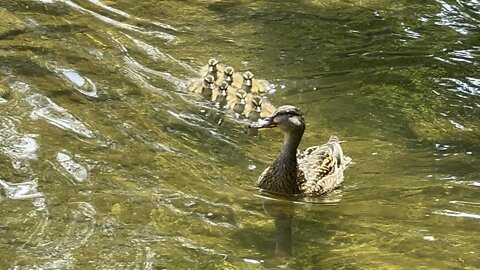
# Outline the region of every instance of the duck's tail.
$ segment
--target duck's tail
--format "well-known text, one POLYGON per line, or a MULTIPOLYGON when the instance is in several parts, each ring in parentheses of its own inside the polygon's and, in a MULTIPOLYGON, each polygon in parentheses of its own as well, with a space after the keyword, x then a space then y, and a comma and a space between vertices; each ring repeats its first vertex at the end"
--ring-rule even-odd
POLYGON ((350 157, 344 156, 343 151, 340 145, 340 142, 337 136, 333 135, 331 135, 327 143, 333 150, 333 156, 336 160, 337 162, 337 166, 341 167, 346 168, 352 163, 352 159, 350 157))

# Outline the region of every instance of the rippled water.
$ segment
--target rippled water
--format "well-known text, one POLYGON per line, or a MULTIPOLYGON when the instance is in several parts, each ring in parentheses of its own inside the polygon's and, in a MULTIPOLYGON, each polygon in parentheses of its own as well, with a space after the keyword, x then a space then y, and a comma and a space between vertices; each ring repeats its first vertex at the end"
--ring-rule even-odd
POLYGON ((479 126, 480 122, 480 1, 338 1, 193 1, 3 0, 0 4, 0 211, 0 268, 7 269, 267 269, 280 267, 291 269, 480 269, 478 228, 480 220, 479 126), (274 105, 293 104, 304 110, 308 127, 301 147, 322 143, 333 133, 345 141, 344 150, 357 163, 347 170, 343 188, 313 202, 290 202, 261 197, 253 185, 257 177, 276 155, 281 143, 281 133, 270 130, 253 137, 242 122, 228 118, 222 126, 217 126, 213 105, 185 91, 186 83, 212 55, 240 70, 249 70, 274 84, 276 91, 268 96, 274 105))

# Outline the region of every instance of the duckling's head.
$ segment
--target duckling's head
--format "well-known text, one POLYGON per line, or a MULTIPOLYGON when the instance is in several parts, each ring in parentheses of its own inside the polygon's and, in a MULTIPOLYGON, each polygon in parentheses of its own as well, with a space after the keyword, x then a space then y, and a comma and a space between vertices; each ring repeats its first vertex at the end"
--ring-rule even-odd
POLYGON ((218 60, 214 58, 210 58, 208 61, 208 65, 211 66, 216 66, 219 62, 218 60))
POLYGON ((224 73, 225 75, 230 77, 233 76, 234 72, 234 68, 230 66, 229 66, 225 68, 224 73))
POLYGON ((251 104, 254 108, 255 112, 256 112, 260 113, 262 110, 262 105, 263 101, 262 97, 261 97, 257 95, 253 96, 251 100, 251 104))
POLYGON ((236 96, 237 102, 241 105, 245 105, 246 103, 245 99, 246 101, 247 93, 245 91, 240 89, 241 90, 237 90, 235 94, 236 96))
POLYGON ((285 105, 278 108, 275 113, 270 116, 253 123, 248 127, 256 129, 279 127, 284 131, 288 133, 296 132, 301 131, 302 135, 305 128, 305 122, 302 114, 298 108, 294 106, 289 105, 285 105))
POLYGON ((208 61, 208 67, 209 71, 216 71, 216 67, 219 62, 218 60, 214 58, 210 58, 208 61))
POLYGON ((215 83, 215 80, 213 76, 212 75, 208 75, 204 78, 204 82, 209 88, 213 89, 215 86, 214 81, 215 83))
POLYGON ((252 72, 248 71, 247 71, 243 73, 243 77, 245 85, 250 86, 252 86, 253 83, 252 82, 254 76, 252 72))
POLYGON ((220 91, 221 95, 222 95, 226 96, 228 92, 229 85, 228 82, 224 81, 222 81, 219 86, 220 91))

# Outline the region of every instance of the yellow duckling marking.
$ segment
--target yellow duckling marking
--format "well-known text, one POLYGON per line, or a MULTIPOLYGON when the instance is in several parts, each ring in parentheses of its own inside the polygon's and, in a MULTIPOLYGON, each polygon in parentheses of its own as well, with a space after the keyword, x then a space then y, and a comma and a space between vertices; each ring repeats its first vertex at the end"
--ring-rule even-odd
POLYGON ((200 79, 194 80, 189 83, 188 90, 191 92, 198 93, 196 94, 201 94, 205 97, 210 99, 212 95, 214 90, 216 89, 216 85, 214 84, 214 80, 213 76, 209 75, 202 79, 204 80, 200 79))
POLYGON ((267 82, 269 81, 264 80, 254 79, 254 76, 252 72, 248 71, 244 73, 243 74, 243 80, 242 89, 248 93, 257 93, 262 94, 266 93, 267 90, 270 85, 271 84, 267 82))
POLYGON ((200 73, 201 76, 205 77, 209 75, 211 75, 214 77, 214 81, 216 81, 221 77, 222 77, 223 72, 223 68, 217 59, 213 58, 211 58, 210 60, 209 58, 207 65, 201 68, 200 73))

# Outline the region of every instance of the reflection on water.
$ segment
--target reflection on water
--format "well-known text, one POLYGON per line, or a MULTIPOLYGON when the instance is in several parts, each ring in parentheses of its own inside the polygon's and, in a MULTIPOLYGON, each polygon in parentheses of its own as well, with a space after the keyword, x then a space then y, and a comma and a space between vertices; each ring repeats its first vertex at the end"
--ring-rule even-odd
POLYGON ((64 69, 59 69, 58 72, 60 73, 76 86, 75 89, 79 91, 81 93, 87 96, 92 97, 98 97, 96 87, 91 80, 85 77, 82 77, 79 73, 74 70, 64 69))
POLYGON ((275 238, 276 242, 275 249, 275 254, 279 256, 292 256, 292 223, 294 216, 294 207, 293 202, 289 201, 278 201, 268 200, 263 202, 263 208, 266 214, 272 218, 274 222, 275 230, 275 238))
POLYGON ((319 269, 374 269, 385 268, 478 269, 479 170, 480 76, 478 69, 480 50, 478 39, 480 8, 478 1, 437 0, 419 3, 375 0, 363 1, 167 1, 144 1, 135 4, 125 1, 69 0, 4 0, 0 5, 0 212, 0 267, 8 269, 164 269, 178 268, 213 269, 319 269), (217 107, 185 90, 189 78, 199 77, 198 70, 212 56, 241 70, 254 70, 255 76, 272 82, 276 91, 268 95, 273 105, 294 104, 305 112, 307 128, 301 147, 320 144, 332 133, 347 141, 344 151, 356 161, 339 191, 311 202, 295 202, 259 197, 253 183, 274 157, 281 141, 279 132, 249 134, 244 123, 226 115, 220 127, 217 107))
POLYGON ((11 183, 1 180, 0 179, 0 184, 4 190, 6 196, 11 199, 29 199, 42 197, 43 195, 37 191, 38 182, 36 180, 20 183, 11 183))

